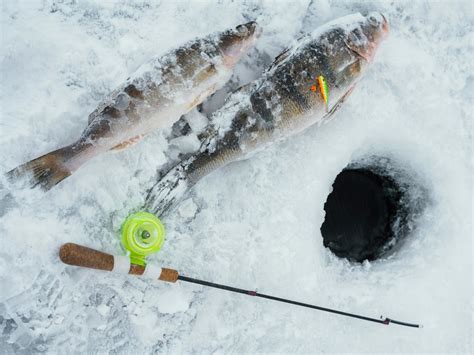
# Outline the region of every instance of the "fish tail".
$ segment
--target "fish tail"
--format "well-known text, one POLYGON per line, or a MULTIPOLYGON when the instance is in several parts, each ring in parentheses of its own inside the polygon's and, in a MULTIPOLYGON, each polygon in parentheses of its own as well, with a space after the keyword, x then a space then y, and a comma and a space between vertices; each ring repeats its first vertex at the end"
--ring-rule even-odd
POLYGON ((73 144, 51 152, 40 157, 25 163, 10 171, 6 174, 10 181, 15 182, 23 179, 27 179, 27 184, 31 187, 39 186, 45 190, 49 190, 63 180, 69 176, 81 165, 90 158, 90 154, 85 154, 89 150, 87 146, 73 144))
POLYGON ((159 216, 163 216, 172 211, 183 198, 189 189, 202 178, 218 168, 223 166, 237 158, 233 154, 241 155, 240 151, 229 151, 223 150, 214 154, 210 154, 206 151, 199 153, 176 165, 172 168, 156 182, 154 186, 148 191, 145 203, 145 208, 147 212, 153 213, 159 216))
POLYGON ((188 178, 187 169, 190 161, 186 161, 175 166, 168 171, 162 178, 158 180, 152 188, 148 190, 148 191, 145 203, 145 208, 147 212, 153 213, 159 216, 163 216, 173 208, 182 198, 192 185, 188 178))
POLYGON ((165 215, 174 209, 183 198, 189 189, 202 178, 216 169, 225 165, 242 155, 242 151, 234 147, 232 148, 226 147, 225 138, 222 146, 216 142, 218 132, 211 127, 207 132, 199 152, 176 164, 163 174, 159 174, 159 179, 152 188, 148 190, 145 205, 146 211, 159 216, 165 215))

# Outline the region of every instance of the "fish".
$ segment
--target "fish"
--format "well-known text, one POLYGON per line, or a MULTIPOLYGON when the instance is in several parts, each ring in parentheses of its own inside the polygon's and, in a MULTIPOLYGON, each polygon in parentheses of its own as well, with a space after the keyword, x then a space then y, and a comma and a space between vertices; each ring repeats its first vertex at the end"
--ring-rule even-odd
POLYGON ((183 115, 201 103, 207 97, 223 86, 230 78, 237 63, 255 44, 262 31, 257 22, 251 21, 231 29, 211 34, 205 37, 192 40, 179 47, 159 56, 153 58, 144 64, 119 87, 106 97, 100 105, 89 116, 88 125, 76 142, 23 164, 7 173, 9 180, 14 182, 26 178, 27 184, 32 187, 39 186, 47 191, 69 176, 92 158, 112 150, 122 150, 137 143, 150 132, 169 127, 183 115))
POLYGON ((280 54, 260 78, 242 87, 229 95, 223 106, 211 115, 210 124, 201 137, 201 146, 197 152, 177 163, 165 173, 160 174, 161 178, 148 190, 144 206, 146 210, 160 216, 166 216, 194 184, 213 171, 232 162, 249 158, 257 151, 296 134, 315 124, 320 125, 328 121, 352 92, 355 86, 363 76, 372 61, 379 45, 387 36, 390 27, 383 13, 373 12, 364 16, 359 13, 346 16, 332 21, 295 41, 291 46, 280 54), (315 94, 312 89, 314 78, 325 77, 326 91, 331 93, 331 100, 326 101, 324 95, 315 94))

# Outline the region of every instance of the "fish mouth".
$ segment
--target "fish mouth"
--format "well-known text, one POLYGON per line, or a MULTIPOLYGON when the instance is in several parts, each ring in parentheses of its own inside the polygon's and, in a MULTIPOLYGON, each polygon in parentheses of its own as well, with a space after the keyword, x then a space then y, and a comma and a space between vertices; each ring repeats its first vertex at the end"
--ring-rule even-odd
POLYGON ((384 37, 385 39, 388 35, 390 30, 390 27, 385 15, 382 13, 379 14, 383 17, 382 30, 383 35, 384 33, 384 37))
POLYGON ((361 54, 369 63, 372 62, 376 51, 380 43, 388 37, 389 31, 389 25, 388 21, 386 17, 383 13, 379 12, 374 14, 377 15, 381 18, 378 26, 379 30, 375 32, 373 40, 371 40, 367 48, 366 47, 366 52, 361 54))
POLYGON ((255 23, 255 27, 254 34, 255 38, 259 38, 261 35, 263 31, 263 27, 258 24, 257 22, 253 21, 254 25, 255 23))

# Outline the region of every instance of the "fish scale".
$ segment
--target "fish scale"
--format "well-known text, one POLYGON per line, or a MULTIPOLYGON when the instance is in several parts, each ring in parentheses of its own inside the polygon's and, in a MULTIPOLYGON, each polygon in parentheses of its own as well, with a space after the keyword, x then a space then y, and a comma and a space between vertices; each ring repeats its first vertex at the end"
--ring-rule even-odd
POLYGON ((76 142, 23 164, 7 173, 9 180, 13 182, 26 180, 26 184, 33 186, 40 185, 43 189, 48 190, 69 176, 92 158, 111 150, 121 150, 138 142, 146 135, 155 130, 167 128, 210 95, 224 85, 231 76, 234 67, 241 58, 255 43, 261 32, 257 22, 250 22, 238 26, 234 29, 212 34, 206 37, 193 40, 176 49, 172 50, 166 54, 152 59, 143 65, 118 88, 105 98, 98 108, 89 115, 89 123, 76 142))
POLYGON ((370 13, 365 17, 359 14, 350 15, 329 23, 296 41, 293 45, 278 56, 262 77, 231 94, 227 99, 223 107, 213 113, 209 120, 210 124, 202 135, 201 148, 197 153, 178 162, 167 174, 159 173, 158 176, 163 176, 148 192, 145 204, 147 210, 161 216, 169 212, 172 208, 197 181, 211 172, 233 161, 245 159, 257 151, 269 145, 298 133, 312 125, 324 123, 333 115, 348 96, 364 72, 379 43, 385 38, 388 27, 386 20, 381 14, 370 13), (319 76, 326 78, 326 85, 332 99, 326 103, 322 95, 311 91, 310 81, 319 76), (179 180, 179 189, 168 188, 173 182, 179 180))

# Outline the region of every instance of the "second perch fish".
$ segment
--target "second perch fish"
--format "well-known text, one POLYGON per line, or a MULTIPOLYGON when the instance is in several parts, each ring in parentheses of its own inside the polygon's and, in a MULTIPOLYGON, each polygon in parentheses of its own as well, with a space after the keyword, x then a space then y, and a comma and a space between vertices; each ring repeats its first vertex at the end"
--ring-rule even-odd
POLYGON ((80 137, 75 143, 49 153, 22 165, 7 173, 10 180, 16 180, 26 176, 32 186, 41 185, 46 191, 69 176, 83 164, 95 156, 113 149, 122 149, 137 142, 144 136, 154 130, 168 127, 218 89, 229 79, 236 63, 253 46, 261 31, 256 22, 250 22, 238 26, 234 29, 210 35, 204 38, 193 40, 161 57, 152 59, 141 67, 120 87, 113 92, 103 102, 89 117, 89 124, 80 137))
POLYGON ((387 20, 381 13, 372 12, 364 16, 360 14, 349 15, 332 21, 299 39, 288 49, 280 54, 272 65, 260 78, 229 95, 225 104, 210 117, 211 124, 204 133, 200 150, 190 157, 184 157, 149 190, 144 209, 161 216, 170 211, 183 196, 188 189, 209 173, 233 161, 247 158, 257 150, 300 132, 314 124, 321 124, 329 119, 349 95, 366 70, 382 40, 387 36, 389 28, 387 20), (322 77, 321 95, 311 89, 315 79, 322 77))

